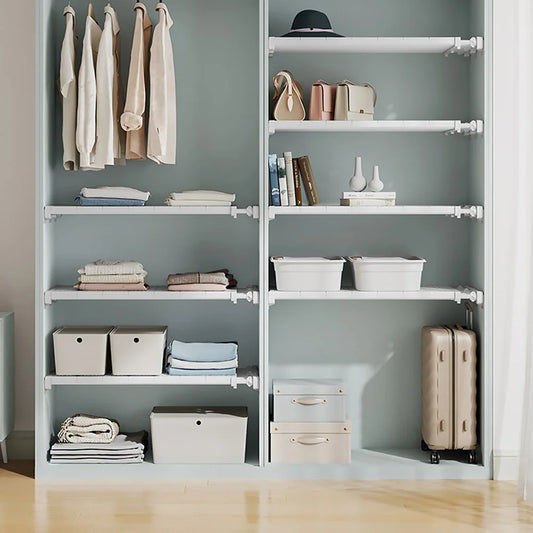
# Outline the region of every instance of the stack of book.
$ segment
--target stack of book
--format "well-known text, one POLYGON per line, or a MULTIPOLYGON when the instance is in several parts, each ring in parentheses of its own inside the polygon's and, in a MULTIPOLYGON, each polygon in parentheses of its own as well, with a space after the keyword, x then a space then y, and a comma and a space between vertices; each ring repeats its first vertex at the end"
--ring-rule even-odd
POLYGON ((276 206, 302 206, 302 183, 308 201, 308 205, 315 205, 319 204, 319 198, 314 177, 310 163, 309 156, 305 156, 297 158, 293 158, 291 152, 284 152, 283 157, 279 157, 275 154, 269 154, 269 161, 270 188, 271 196, 271 205, 276 206))
POLYGON ((343 206, 376 207, 395 206, 396 194, 395 192, 354 192, 350 191, 343 193, 343 196, 340 200, 340 205, 343 206))

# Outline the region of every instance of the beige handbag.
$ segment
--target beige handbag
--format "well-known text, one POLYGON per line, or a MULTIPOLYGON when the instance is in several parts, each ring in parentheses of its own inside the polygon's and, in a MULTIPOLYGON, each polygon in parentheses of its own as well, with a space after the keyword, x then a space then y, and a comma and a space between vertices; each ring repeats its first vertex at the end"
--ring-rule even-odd
POLYGON ((355 84, 349 81, 345 80, 338 83, 336 95, 334 120, 347 121, 366 121, 373 120, 374 116, 374 111, 377 100, 377 91, 369 84, 355 84))
POLYGON ((293 120, 297 121, 304 120, 306 115, 305 108, 303 102, 303 95, 301 86, 294 78, 291 72, 284 70, 277 73, 273 78, 273 82, 275 90, 274 99, 274 106, 273 115, 274 119, 279 121, 286 120, 293 120))
POLYGON ((311 90, 309 109, 309 120, 334 120, 335 100, 337 85, 331 85, 323 80, 319 80, 312 85, 311 90))

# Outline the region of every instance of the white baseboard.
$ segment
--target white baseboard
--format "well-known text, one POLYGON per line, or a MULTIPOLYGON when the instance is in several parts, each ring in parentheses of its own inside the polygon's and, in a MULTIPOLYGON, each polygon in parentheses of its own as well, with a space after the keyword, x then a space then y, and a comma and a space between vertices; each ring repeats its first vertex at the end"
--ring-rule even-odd
POLYGON ((7 437, 7 448, 8 460, 34 460, 34 439, 35 435, 34 431, 14 431, 7 437))
POLYGON ((518 481, 520 458, 518 452, 496 452, 495 450, 493 457, 493 474, 494 480, 505 481, 518 481))

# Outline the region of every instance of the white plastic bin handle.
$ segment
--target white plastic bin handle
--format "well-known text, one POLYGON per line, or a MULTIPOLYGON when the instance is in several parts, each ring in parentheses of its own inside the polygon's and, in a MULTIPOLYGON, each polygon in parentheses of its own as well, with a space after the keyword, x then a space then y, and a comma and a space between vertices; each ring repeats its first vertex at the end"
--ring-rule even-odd
POLYGON ((296 398, 292 400, 292 403, 295 403, 308 406, 320 404, 327 403, 327 399, 319 398, 296 398))
POLYGON ((298 438, 293 438, 290 440, 294 443, 296 443, 304 445, 314 445, 323 444, 329 442, 329 439, 326 437, 296 437, 298 438))

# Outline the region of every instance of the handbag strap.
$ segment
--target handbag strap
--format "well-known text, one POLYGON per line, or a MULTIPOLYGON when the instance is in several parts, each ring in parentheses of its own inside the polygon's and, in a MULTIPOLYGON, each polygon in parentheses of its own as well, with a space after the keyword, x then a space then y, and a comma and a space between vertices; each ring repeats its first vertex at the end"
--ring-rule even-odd
POLYGON ((288 111, 292 111, 294 105, 293 94, 295 92, 301 101, 303 99, 301 86, 299 84, 294 78, 291 72, 287 70, 284 70, 277 73, 273 78, 273 82, 275 89, 275 93, 273 99, 276 100, 280 97, 286 86, 288 95, 287 102, 288 111))
POLYGON ((350 89, 350 86, 353 86, 368 87, 372 89, 374 96, 374 107, 376 106, 377 102, 377 92, 376 90, 371 84, 367 83, 354 83, 348 80, 344 80, 341 82, 337 82, 337 85, 346 85, 348 89, 348 93, 350 89))

